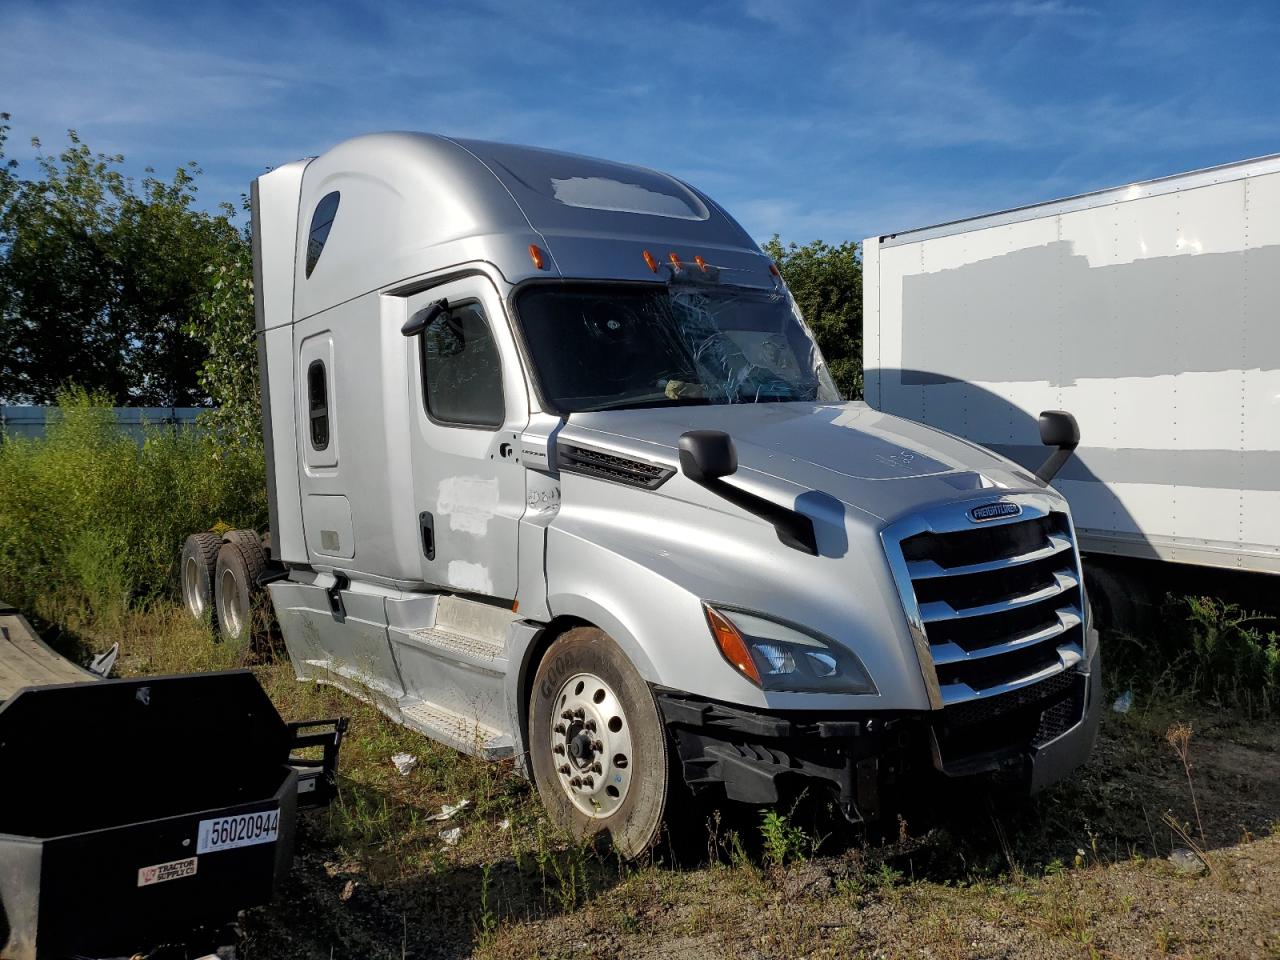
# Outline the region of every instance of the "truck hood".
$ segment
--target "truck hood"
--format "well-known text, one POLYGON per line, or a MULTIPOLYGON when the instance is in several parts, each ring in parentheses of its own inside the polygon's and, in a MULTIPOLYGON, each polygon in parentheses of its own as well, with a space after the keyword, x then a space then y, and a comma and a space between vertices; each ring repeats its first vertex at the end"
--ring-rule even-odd
POLYGON ((690 430, 721 430, 734 438, 740 470, 779 481, 781 495, 793 491, 793 485, 826 493, 885 520, 901 512, 902 506, 958 497, 960 492, 994 488, 1041 487, 1022 467, 979 446, 944 432, 872 409, 863 402, 823 403, 784 402, 640 409, 573 414, 560 435, 561 440, 600 444, 651 459, 678 463, 677 444, 681 434, 690 430))

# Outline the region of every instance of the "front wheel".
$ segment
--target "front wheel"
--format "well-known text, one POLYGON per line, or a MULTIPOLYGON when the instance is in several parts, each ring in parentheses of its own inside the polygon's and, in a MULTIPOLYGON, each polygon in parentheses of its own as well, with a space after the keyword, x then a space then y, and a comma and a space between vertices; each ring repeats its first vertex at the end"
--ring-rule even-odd
POLYGON ((567 632, 551 644, 535 675, 529 709, 530 758, 535 782, 544 805, 552 817, 580 838, 608 831, 622 857, 637 858, 653 848, 661 832, 674 775, 665 732, 652 692, 616 644, 601 629, 582 626, 567 632))

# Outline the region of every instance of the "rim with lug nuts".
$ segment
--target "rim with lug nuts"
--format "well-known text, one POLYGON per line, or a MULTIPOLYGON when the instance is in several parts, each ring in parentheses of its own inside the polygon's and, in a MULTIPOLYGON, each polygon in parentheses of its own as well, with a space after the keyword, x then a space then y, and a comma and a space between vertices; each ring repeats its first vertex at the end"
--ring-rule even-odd
POLYGON ((559 689, 552 714, 551 744, 558 782, 579 810, 592 818, 605 818, 613 814, 624 802, 630 781, 632 745, 629 725, 620 700, 608 684, 592 674, 582 673, 570 677, 559 689))

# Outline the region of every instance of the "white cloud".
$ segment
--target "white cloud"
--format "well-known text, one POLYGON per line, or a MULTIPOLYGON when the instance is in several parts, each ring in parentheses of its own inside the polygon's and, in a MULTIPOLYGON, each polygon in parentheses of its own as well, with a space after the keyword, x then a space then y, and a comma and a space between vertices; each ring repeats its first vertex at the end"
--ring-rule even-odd
POLYGON ((1052 18, 1100 18, 1104 14, 1098 9, 1061 0, 988 0, 988 2, 968 3, 963 2, 931 3, 926 8, 930 15, 946 20, 963 20, 1005 17, 1029 19, 1052 18))
MULTIPOLYGON (((1210 145, 1280 142, 1280 114, 1251 105, 1231 85, 1229 54, 1251 35, 1275 37, 1276 25, 1255 14, 1214 19, 1197 9, 1138 8, 1102 18, 1083 0, 982 0, 972 3, 813 5, 759 0, 712 1, 702 14, 654 8, 611 18, 559 0, 524 6, 496 0, 446 0, 430 5, 394 0, 358 12, 315 2, 302 17, 292 5, 254 7, 251 31, 242 18, 197 5, 149 16, 72 1, 55 6, 31 1, 5 10, 5 54, 0 60, 0 109, 15 113, 11 153, 25 159, 24 137, 37 132, 56 151, 65 127, 77 127, 92 146, 165 168, 194 157, 206 166, 204 196, 234 199, 257 171, 373 129, 422 129, 566 149, 665 169, 705 190, 739 217, 754 235, 839 241, 1173 171, 1210 145), (1217 61, 1196 46, 1216 42, 1217 61), (1074 59, 1058 56, 1069 38, 1074 59)), ((1250 84, 1275 85, 1274 77, 1253 72, 1250 84)))

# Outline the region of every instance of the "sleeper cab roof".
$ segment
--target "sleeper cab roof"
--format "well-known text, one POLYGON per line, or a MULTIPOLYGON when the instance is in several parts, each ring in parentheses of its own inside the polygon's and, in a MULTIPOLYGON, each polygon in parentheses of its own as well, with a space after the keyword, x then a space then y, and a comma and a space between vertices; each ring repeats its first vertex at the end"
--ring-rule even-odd
POLYGON ((749 235, 710 198, 677 179, 649 169, 543 149, 417 133, 379 133, 347 140, 308 163, 302 177, 295 265, 295 318, 304 318, 368 292, 467 262, 489 261, 513 284, 529 278, 571 277, 652 281, 666 277, 665 266, 656 276, 643 258, 646 249, 662 264, 673 251, 687 264, 697 255, 722 269, 725 282, 770 287, 769 263, 749 235), (336 192, 339 196, 331 228, 308 277, 306 252, 314 215, 322 200, 336 192), (542 270, 535 267, 527 247, 534 243, 544 251, 542 270))

